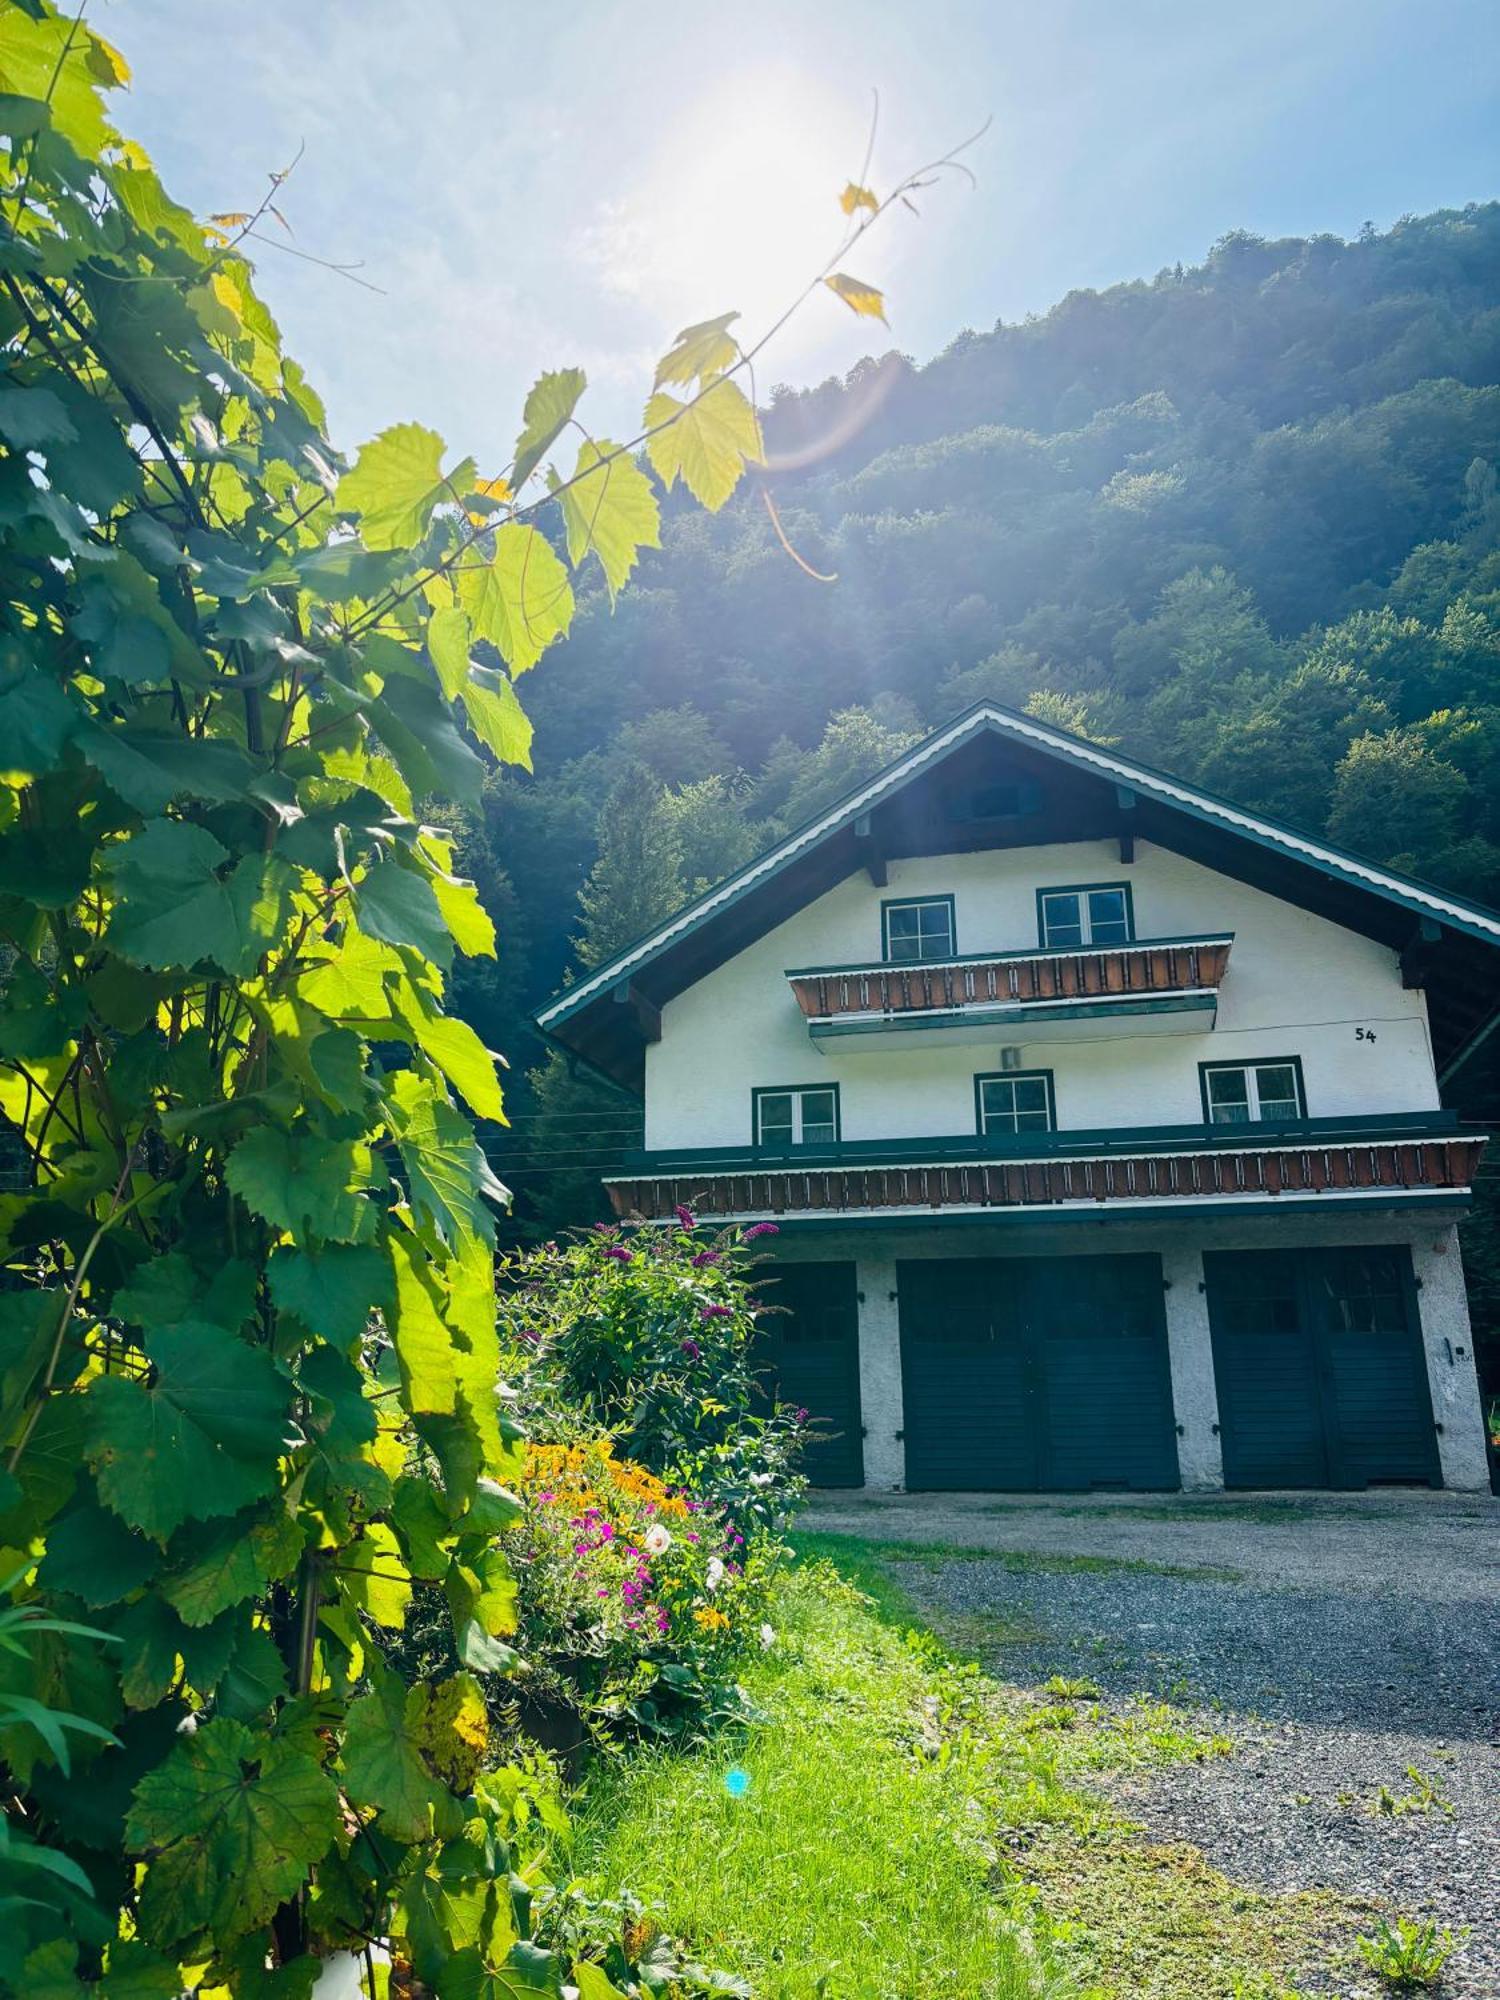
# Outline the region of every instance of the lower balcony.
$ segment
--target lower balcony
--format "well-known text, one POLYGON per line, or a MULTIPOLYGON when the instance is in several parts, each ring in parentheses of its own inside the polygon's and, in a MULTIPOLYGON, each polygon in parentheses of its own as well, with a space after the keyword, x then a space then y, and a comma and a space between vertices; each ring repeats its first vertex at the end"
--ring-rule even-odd
POLYGON ((1113 1214, 1264 1207, 1271 1204, 1464 1207, 1486 1137, 1439 1111, 1341 1120, 1303 1120, 1287 1126, 1192 1126, 1045 1134, 999 1142, 980 1139, 852 1142, 771 1157, 754 1149, 644 1155, 605 1184, 616 1215, 628 1221, 666 1220, 682 1205, 707 1221, 779 1219, 814 1222, 1052 1213, 1113 1214))

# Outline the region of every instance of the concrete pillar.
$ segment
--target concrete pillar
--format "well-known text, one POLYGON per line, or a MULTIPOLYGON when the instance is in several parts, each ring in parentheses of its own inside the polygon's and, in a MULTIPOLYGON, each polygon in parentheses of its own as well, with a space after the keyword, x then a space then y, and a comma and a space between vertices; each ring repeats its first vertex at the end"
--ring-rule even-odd
POLYGON ((1437 1439, 1443 1484, 1456 1490, 1488 1491, 1489 1476, 1484 1427, 1457 1229, 1450 1227, 1412 1238, 1411 1249, 1413 1268, 1419 1283, 1418 1299, 1434 1419, 1439 1427, 1437 1439))
POLYGON ((901 1490, 905 1480, 905 1449, 900 1434, 903 1428, 903 1400, 895 1260, 881 1257, 860 1257, 856 1265, 859 1297, 859 1359, 865 1483, 870 1490, 901 1490))
POLYGON ((1217 1397, 1202 1256, 1196 1246, 1166 1250, 1161 1259, 1167 1286, 1164 1296, 1180 1476, 1184 1491, 1222 1490, 1224 1480, 1217 1397))

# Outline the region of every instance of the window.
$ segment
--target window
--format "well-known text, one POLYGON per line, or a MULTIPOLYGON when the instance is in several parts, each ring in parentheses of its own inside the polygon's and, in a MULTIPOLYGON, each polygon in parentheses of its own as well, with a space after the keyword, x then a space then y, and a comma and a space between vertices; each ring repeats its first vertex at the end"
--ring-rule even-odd
POLYGON ((1046 947, 1102 946, 1129 942, 1134 936, 1133 912, 1130 887, 1126 884, 1088 885, 1037 892, 1040 943, 1046 947))
POLYGON ((1306 1117, 1301 1061, 1296 1057, 1238 1065, 1200 1065, 1205 1121, 1218 1126, 1260 1122, 1288 1122, 1306 1117))
POLYGON ((1052 1074, 1049 1070, 977 1076, 975 1080, 978 1127, 981 1136, 999 1136, 1054 1130, 1056 1126, 1052 1074))
POLYGON ((778 1152, 801 1146, 832 1146, 839 1138, 839 1110, 837 1085, 758 1089, 753 1092, 753 1118, 756 1146, 778 1152))
POLYGON ((883 955, 888 962, 950 959, 956 950, 954 898, 950 895, 924 899, 888 900, 882 903, 883 955))

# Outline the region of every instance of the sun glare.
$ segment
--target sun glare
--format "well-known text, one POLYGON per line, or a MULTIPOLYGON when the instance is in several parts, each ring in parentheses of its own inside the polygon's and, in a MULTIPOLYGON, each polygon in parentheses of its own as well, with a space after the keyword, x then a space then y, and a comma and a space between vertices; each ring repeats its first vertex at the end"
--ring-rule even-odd
MULTIPOLYGON (((735 308, 743 313, 745 337, 755 337, 780 314, 837 247, 845 221, 837 202, 842 187, 860 171, 868 134, 868 104, 837 99, 797 72, 769 69, 706 95, 667 132, 655 163, 606 224, 608 266, 618 289, 632 294, 668 328, 735 308)), ((811 310, 778 341, 775 367, 804 361, 829 344, 829 326, 847 332, 831 312, 811 310)), ((880 264, 880 248, 873 246, 865 259, 880 264)))

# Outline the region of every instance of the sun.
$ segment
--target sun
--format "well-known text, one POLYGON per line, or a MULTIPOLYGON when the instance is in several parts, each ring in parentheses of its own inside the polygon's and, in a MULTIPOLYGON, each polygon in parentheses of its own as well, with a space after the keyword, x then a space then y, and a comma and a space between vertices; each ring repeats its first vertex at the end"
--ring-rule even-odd
MULTIPOLYGON (((803 71, 769 66, 704 95, 667 129, 655 159, 636 188, 616 207, 606 228, 608 272, 616 288, 637 298, 667 330, 733 309, 743 316, 736 330, 748 343, 765 331, 820 271, 848 229, 837 198, 848 180, 859 173, 868 137, 868 107, 825 91, 803 71)), ((830 322, 840 333, 835 300, 816 300, 778 339, 772 366, 805 365, 824 346, 830 322)))

